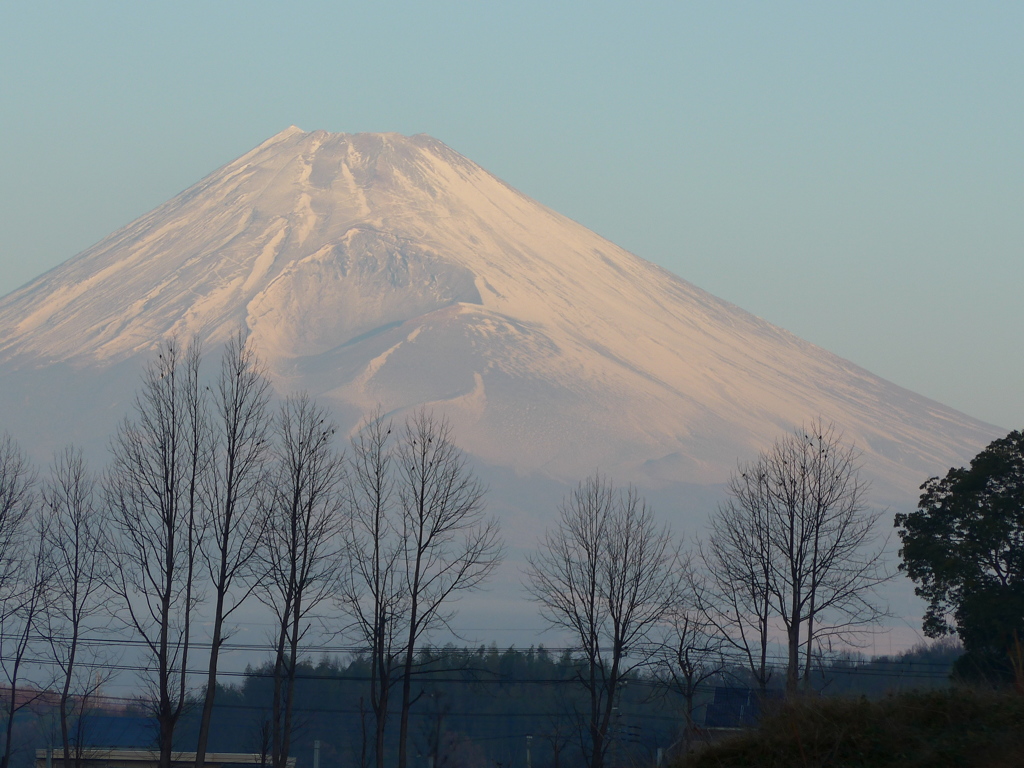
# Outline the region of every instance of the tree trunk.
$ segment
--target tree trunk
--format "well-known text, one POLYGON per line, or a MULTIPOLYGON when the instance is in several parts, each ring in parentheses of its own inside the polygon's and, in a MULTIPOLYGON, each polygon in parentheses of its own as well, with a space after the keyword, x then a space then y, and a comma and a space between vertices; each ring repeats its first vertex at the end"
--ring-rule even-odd
POLYGON ((600 692, 598 688, 596 676, 597 661, 592 652, 590 662, 589 678, 590 682, 591 714, 590 726, 591 746, 590 768, 601 768, 603 747, 603 742, 600 721, 601 716, 600 707, 600 692))
POLYGON ((287 665, 288 674, 285 688, 286 692, 284 704, 284 720, 281 747, 281 762, 279 768, 286 768, 290 749, 290 739, 292 727, 295 682, 297 670, 297 661, 298 643, 300 632, 300 618, 302 614, 300 601, 296 598, 293 610, 293 622, 289 639, 290 655, 287 665))
POLYGON ((422 486, 418 489, 419 526, 417 530, 416 555, 414 562, 413 579, 410 591, 410 611, 408 641, 403 672, 403 690, 400 720, 398 768, 407 768, 407 748, 409 712, 411 707, 411 675, 414 659, 419 617, 420 579, 424 546, 422 539, 422 525, 426 503, 422 486))
POLYGON ((159 718, 159 738, 158 743, 160 755, 158 764, 159 768, 171 768, 171 760, 173 748, 173 730, 174 724, 167 711, 164 711, 159 718))
POLYGON ((78 631, 77 623, 73 621, 71 643, 66 674, 59 704, 59 715, 61 730, 62 745, 64 757, 63 768, 69 768, 73 765, 77 766, 77 760, 73 764, 71 760, 70 739, 69 735, 67 706, 70 696, 70 690, 77 649, 78 631))
POLYGON ((201 718, 195 758, 195 768, 203 768, 204 766, 216 692, 216 682, 220 647, 223 641, 222 637, 224 594, 222 590, 218 589, 209 663, 207 684, 201 718))
POLYGON ((409 643, 403 668, 403 677, 402 700, 400 720, 398 768, 407 768, 407 745, 409 712, 411 708, 411 674, 414 658, 415 632, 414 628, 415 616, 415 604, 414 604, 410 626, 409 643))
POLYGON ((378 768, 384 768, 385 740, 385 734, 389 702, 388 687, 382 680, 378 702, 374 707, 374 712, 376 721, 375 728, 375 744, 376 756, 375 763, 378 768))
POLYGON ((812 612, 808 617, 807 622, 807 645, 805 657, 805 665, 803 679, 803 687, 805 691, 810 691, 811 681, 812 648, 814 635, 813 631, 814 621, 814 616, 812 612))
POLYGON ((10 700, 10 704, 6 727, 4 750, 0 768, 9 768, 12 749, 12 745, 13 729, 16 709, 17 691, 17 684, 16 686, 18 662, 16 659, 13 678, 9 690, 10 700))
POLYGON ((274 670, 271 722, 271 752, 272 764, 274 768, 280 768, 284 764, 281 759, 282 747, 282 714, 281 709, 285 671, 285 659, 286 627, 283 623, 279 637, 274 670))
POLYGON ((800 623, 793 619, 790 625, 787 629, 787 640, 788 650, 786 686, 787 696, 790 696, 796 693, 798 687, 799 671, 800 667, 799 658, 799 647, 800 623))
POLYGON ((170 690, 171 682, 169 670, 169 610, 170 600, 165 592, 161 601, 161 620, 159 654, 159 683, 160 699, 157 717, 159 730, 158 745, 160 751, 159 762, 159 768, 171 768, 171 756, 173 736, 174 721, 171 715, 170 690))

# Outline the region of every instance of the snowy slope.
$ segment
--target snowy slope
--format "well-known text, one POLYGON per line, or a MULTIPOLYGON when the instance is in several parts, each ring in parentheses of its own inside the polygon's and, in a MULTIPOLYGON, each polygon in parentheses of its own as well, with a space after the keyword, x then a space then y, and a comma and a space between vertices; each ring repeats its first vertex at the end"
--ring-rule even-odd
POLYGON ((213 345, 244 324, 260 348, 280 391, 304 388, 333 402, 347 427, 377 403, 394 412, 429 402, 454 420, 460 443, 487 464, 571 481, 599 468, 653 487, 679 482, 720 484, 741 458, 749 458, 785 430, 818 414, 837 422, 863 451, 866 470, 892 498, 911 499, 920 482, 973 454, 1001 431, 905 390, 735 307, 642 260, 513 189, 435 139, 423 135, 307 133, 291 127, 56 269, 0 300, 0 376, 38 377, 47 368, 84 371, 123 370, 168 334, 199 335, 213 345))

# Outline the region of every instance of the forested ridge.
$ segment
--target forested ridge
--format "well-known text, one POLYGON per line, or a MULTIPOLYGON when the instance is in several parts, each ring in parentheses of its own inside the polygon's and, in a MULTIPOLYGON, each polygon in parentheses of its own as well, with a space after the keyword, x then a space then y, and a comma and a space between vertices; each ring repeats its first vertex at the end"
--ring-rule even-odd
MULTIPOLYGON (((525 766, 528 736, 533 766, 576 766, 582 759, 580 730, 585 718, 586 696, 578 681, 584 663, 570 649, 502 648, 492 645, 473 648, 425 648, 418 657, 415 674, 416 701, 411 712, 414 765, 425 768, 432 757, 436 768, 490 765, 525 766)), ((300 766, 312 766, 314 740, 321 741, 321 767, 372 765, 372 729, 366 699, 371 671, 366 653, 300 661, 296 678, 296 717, 293 747, 300 766)), ((850 653, 815 670, 815 686, 823 695, 880 697, 891 691, 948 687, 951 665, 963 650, 955 643, 941 642, 896 655, 870 658, 850 653)), ((682 739, 685 703, 663 674, 654 668, 630 676, 621 692, 610 746, 617 763, 653 762, 659 749, 667 750, 682 739)), ((212 752, 268 753, 266 724, 272 696, 273 664, 269 661, 225 678, 231 683, 219 685, 209 746, 212 752)), ((100 695, 87 710, 80 735, 87 741, 120 738, 137 747, 157 733, 145 701, 138 699, 111 699, 100 695)), ((33 692, 34 702, 19 714, 14 765, 29 765, 32 749, 53 746, 53 696, 33 692)), ((718 690, 745 690, 749 679, 741 669, 726 669, 702 685, 698 695, 699 721, 718 690)), ((176 748, 190 752, 197 736, 202 697, 194 694, 176 733, 176 748)), ((784 666, 779 665, 777 680, 784 681, 784 666)))

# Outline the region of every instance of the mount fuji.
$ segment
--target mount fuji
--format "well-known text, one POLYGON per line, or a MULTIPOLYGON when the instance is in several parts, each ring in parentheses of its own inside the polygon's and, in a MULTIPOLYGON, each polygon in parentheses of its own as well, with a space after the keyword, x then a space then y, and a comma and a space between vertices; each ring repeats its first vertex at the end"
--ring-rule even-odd
POLYGON ((864 470, 882 503, 912 504, 918 484, 973 455, 1001 431, 901 388, 691 285, 521 194, 447 146, 426 135, 336 134, 290 127, 80 254, 0 300, 0 422, 40 456, 69 439, 100 445, 128 404, 142 364, 164 337, 200 338, 211 350, 242 327, 256 346, 279 393, 304 389, 332 406, 345 430, 376 406, 398 415, 424 403, 451 420, 458 443, 482 465, 563 488, 597 469, 671 497, 675 489, 719 486, 737 465, 795 426, 817 416, 834 422, 863 453, 864 470))

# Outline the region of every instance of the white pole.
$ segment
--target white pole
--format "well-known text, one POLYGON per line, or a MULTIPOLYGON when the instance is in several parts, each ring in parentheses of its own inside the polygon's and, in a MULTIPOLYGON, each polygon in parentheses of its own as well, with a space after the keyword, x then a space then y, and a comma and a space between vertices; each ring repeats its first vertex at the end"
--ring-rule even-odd
POLYGON ((313 745, 313 768, 320 768, 320 748, 321 742, 318 740, 314 740, 313 745))

